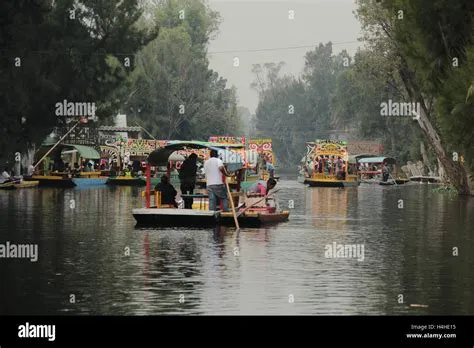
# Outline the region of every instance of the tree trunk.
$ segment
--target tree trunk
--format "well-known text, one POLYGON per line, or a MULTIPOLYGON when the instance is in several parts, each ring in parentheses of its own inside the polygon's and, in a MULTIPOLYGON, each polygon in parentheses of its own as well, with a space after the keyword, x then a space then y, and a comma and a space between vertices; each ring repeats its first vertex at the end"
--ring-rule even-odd
POLYGON ((417 121, 421 128, 426 138, 439 160, 440 168, 446 175, 451 184, 456 188, 460 195, 470 194, 470 190, 465 169, 459 161, 453 161, 451 155, 447 153, 437 132, 429 120, 429 113, 419 87, 416 82, 413 72, 409 68, 406 62, 403 58, 399 72, 408 93, 409 97, 420 104, 420 113, 417 117, 417 121))
POLYGON ((434 175, 432 170, 430 164, 426 149, 423 140, 420 140, 420 152, 423 160, 424 166, 427 170, 428 175, 434 175))

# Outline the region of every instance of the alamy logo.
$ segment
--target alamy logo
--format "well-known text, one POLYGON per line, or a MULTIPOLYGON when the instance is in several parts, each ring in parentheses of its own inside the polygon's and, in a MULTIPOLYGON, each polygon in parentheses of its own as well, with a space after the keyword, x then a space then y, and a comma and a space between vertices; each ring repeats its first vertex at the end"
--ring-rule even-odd
POLYGON ((31 262, 36 262, 38 259, 38 244, 17 244, 11 243, 8 241, 4 244, 0 244, 0 258, 29 258, 31 262))
POLYGON ((36 325, 26 322, 25 324, 18 327, 18 338, 48 338, 49 341, 55 341, 55 325, 36 325))
POLYGON ((55 104, 56 110, 56 115, 59 116, 78 116, 76 117, 85 116, 94 117, 96 109, 95 103, 85 102, 69 102, 65 99, 63 102, 59 102, 55 104))
POLYGON ((380 114, 382 116, 400 116, 417 117, 420 113, 420 103, 411 102, 413 103, 397 102, 393 102, 392 100, 388 100, 388 103, 384 102, 380 104, 381 109, 380 114))
POLYGON ((364 244, 338 244, 334 242, 325 246, 325 258, 357 258, 358 261, 364 261, 365 257, 364 248, 364 244))

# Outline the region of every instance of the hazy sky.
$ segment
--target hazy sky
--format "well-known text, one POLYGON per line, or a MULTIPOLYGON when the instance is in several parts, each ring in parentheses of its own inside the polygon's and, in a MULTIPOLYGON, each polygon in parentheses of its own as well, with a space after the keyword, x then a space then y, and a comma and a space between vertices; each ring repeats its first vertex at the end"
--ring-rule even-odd
POLYGON ((313 49, 321 42, 325 43, 329 41, 334 42, 333 50, 336 54, 344 48, 352 55, 360 44, 357 40, 360 35, 360 25, 351 12, 356 9, 355 0, 246 0, 209 0, 210 7, 221 14, 221 23, 217 37, 211 43, 209 49, 210 68, 215 70, 222 76, 228 80, 228 86, 235 85, 238 91, 239 105, 247 106, 253 114, 258 102, 257 92, 249 87, 254 77, 251 72, 252 64, 284 61, 286 65, 281 72, 299 76, 304 66, 304 57, 306 52, 313 49), (234 67, 234 56, 239 58, 240 67, 234 67), (289 18, 290 10, 294 11, 294 19, 289 18), (272 50, 256 51, 262 49, 274 49, 272 50), (290 48, 295 47, 308 46, 301 48, 290 48))

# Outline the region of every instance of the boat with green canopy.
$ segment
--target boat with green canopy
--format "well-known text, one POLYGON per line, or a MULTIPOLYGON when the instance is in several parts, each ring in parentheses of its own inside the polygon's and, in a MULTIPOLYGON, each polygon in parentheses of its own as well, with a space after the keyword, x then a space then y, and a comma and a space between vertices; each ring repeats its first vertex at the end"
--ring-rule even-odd
POLYGON ((35 154, 35 163, 37 163, 36 174, 30 176, 24 177, 24 181, 33 181, 38 182, 38 187, 57 187, 64 188, 98 186, 106 183, 107 177, 102 176, 100 171, 94 169, 93 162, 100 160, 100 154, 95 148, 88 146, 72 144, 54 144, 44 143, 35 154), (80 167, 75 170, 70 170, 74 163, 83 163, 91 169, 87 171, 80 167), (62 163, 61 168, 53 168, 57 162, 62 163))

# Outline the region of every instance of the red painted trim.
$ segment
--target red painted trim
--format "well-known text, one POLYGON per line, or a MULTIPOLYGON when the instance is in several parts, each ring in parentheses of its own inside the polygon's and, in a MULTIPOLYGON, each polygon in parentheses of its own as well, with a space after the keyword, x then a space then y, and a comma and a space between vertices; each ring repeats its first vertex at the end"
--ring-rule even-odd
POLYGON ((150 200, 151 182, 151 168, 149 164, 147 164, 146 167, 146 208, 150 208, 150 200))

